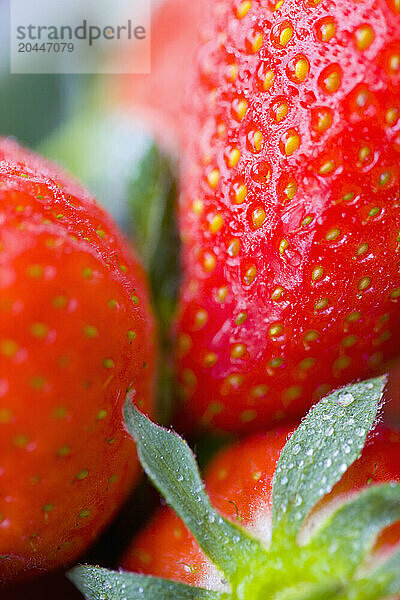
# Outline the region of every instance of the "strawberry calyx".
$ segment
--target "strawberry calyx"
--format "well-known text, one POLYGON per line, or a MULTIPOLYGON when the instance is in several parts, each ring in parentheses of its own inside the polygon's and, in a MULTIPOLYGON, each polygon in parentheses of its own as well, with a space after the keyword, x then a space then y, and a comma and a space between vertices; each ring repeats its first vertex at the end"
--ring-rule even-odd
POLYGON ((204 488, 195 459, 188 445, 177 435, 154 424, 127 401, 125 407, 126 426, 136 442, 140 460, 149 477, 193 534, 202 550, 219 569, 226 590, 220 592, 202 589, 152 577, 127 573, 117 573, 93 567, 81 566, 72 570, 68 575, 89 600, 101 598, 105 600, 172 598, 234 600, 331 600, 381 600, 400 593, 400 547, 386 560, 375 561, 372 552, 376 538, 383 529, 400 519, 400 485, 393 483, 368 486, 336 508, 316 525, 306 532, 307 517, 321 499, 328 493, 360 455, 378 414, 385 385, 385 377, 380 377, 366 382, 356 383, 334 392, 318 403, 308 414, 283 448, 275 473, 273 483, 271 541, 267 547, 239 526, 223 518, 212 506, 204 488))

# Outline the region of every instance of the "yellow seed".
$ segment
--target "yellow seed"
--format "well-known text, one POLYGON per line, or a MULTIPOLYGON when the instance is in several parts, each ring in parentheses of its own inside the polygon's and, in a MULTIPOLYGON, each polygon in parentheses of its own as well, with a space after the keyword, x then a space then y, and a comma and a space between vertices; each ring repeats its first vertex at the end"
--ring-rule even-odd
POLYGON ((242 358, 246 353, 247 349, 245 345, 241 343, 236 343, 238 344, 234 344, 231 348, 231 353, 230 351, 231 358, 236 359, 242 358))
POLYGON ((283 29, 280 34, 279 42, 281 46, 286 46, 292 37, 293 33, 293 29, 291 25, 289 25, 283 29))
POLYGON ((300 370, 308 370, 312 368, 316 362, 314 358, 310 357, 303 359, 299 364, 298 366, 300 370))
POLYGON ((280 122, 287 116, 289 107, 287 103, 285 102, 281 102, 277 107, 274 112, 276 122, 280 122))
POLYGON ((382 186, 386 185, 389 182, 391 178, 391 173, 387 171, 381 174, 379 180, 379 185, 382 186))
POLYGON ((107 417, 108 413, 106 409, 100 409, 96 415, 96 420, 99 421, 103 420, 107 417))
POLYGON ((113 359, 109 358, 105 358, 103 361, 103 367, 107 369, 111 369, 115 367, 115 364, 113 359))
POLYGON ((218 137, 222 138, 225 137, 226 131, 226 125, 223 123, 219 123, 217 126, 217 133, 218 137))
POLYGON ((304 227, 308 226, 314 219, 315 218, 311 215, 308 215, 302 220, 301 225, 304 227))
POLYGON ((216 259, 215 255, 209 252, 204 253, 203 262, 203 268, 205 272, 209 272, 213 271, 216 265, 216 259))
POLYGON ((324 271, 323 267, 319 266, 318 266, 314 268, 312 272, 312 280, 315 281, 316 281, 322 277, 324 273, 324 271))
POLYGON ((392 72, 396 72, 400 70, 400 55, 396 54, 397 55, 392 55, 389 60, 389 67, 392 72))
POLYGON ((285 290, 284 289, 284 288, 279 286, 275 288, 271 295, 271 299, 276 302, 280 301, 281 300, 285 290))
POLYGON ((214 169, 208 173, 207 177, 207 181, 209 185, 212 189, 216 189, 217 186, 219 182, 220 177, 220 173, 218 169, 216 168, 214 169))
POLYGON ((278 0, 276 4, 275 3, 274 11, 277 11, 283 4, 285 0, 278 0))
POLYGON ((346 317, 346 321, 351 322, 355 322, 359 320, 361 316, 360 312, 356 311, 355 310, 346 317))
POLYGON ((295 75, 297 80, 301 82, 303 82, 307 76, 307 75, 309 71, 309 65, 308 61, 304 58, 301 58, 296 62, 295 67, 295 75))
POLYGON ((235 149, 232 149, 229 155, 228 162, 228 166, 231 168, 235 167, 239 161, 240 157, 240 152, 237 148, 233 148, 235 149))
POLYGON ((76 476, 77 481, 78 480, 82 480, 88 477, 89 471, 87 469, 83 469, 83 470, 79 472, 76 476))
POLYGON ((292 155, 299 147, 300 145, 300 138, 298 134, 293 134, 288 137, 285 143, 285 154, 288 156, 292 155))
POLYGON ((227 69, 227 76, 228 80, 232 82, 235 81, 236 78, 238 73, 238 68, 236 63, 232 63, 234 64, 229 65, 227 69))
POLYGON ((284 362, 283 358, 279 357, 278 357, 271 359, 268 364, 268 366, 272 368, 272 369, 279 368, 284 362))
POLYGON ((88 325, 83 328, 83 329, 85 336, 89 338, 94 338, 98 336, 98 329, 94 326, 88 325))
POLYGON ((237 188, 235 192, 235 202, 236 204, 240 204, 244 202, 247 194, 247 186, 244 184, 240 184, 237 188))
POLYGON ((400 288, 395 288, 390 294, 390 298, 393 299, 398 299, 400 296, 400 288))
POLYGON ((286 403, 293 401, 297 399, 301 396, 302 392, 302 388, 299 386, 292 386, 284 391, 283 394, 283 402, 286 403))
POLYGON ((262 33, 258 32, 257 32, 254 37, 251 44, 251 50, 253 54, 257 53, 260 49, 262 45, 263 41, 263 37, 262 33))
POLYGON ((270 89, 273 83, 275 76, 273 71, 269 69, 265 75, 263 85, 264 90, 267 91, 270 89))
POLYGON ((358 247, 356 253, 358 257, 366 252, 367 252, 369 247, 367 243, 361 243, 358 247))
POLYGON ((253 211, 252 216, 252 220, 254 228, 256 229, 260 228, 263 224, 266 218, 266 214, 264 209, 262 207, 258 207, 253 211))
POLYGON ((319 334, 318 332, 314 330, 309 330, 304 336, 304 338, 303 338, 305 342, 312 342, 317 340, 319 336, 319 334))
POLYGON ((277 337, 281 335, 283 330, 283 327, 281 323, 278 323, 271 325, 268 331, 268 335, 271 337, 277 337))
POLYGON ((195 387, 197 384, 197 379, 195 373, 190 369, 184 369, 182 372, 181 377, 182 375, 182 381, 187 385, 191 387, 195 387))
POLYGON ((205 309, 201 309, 196 312, 194 320, 195 325, 196 329, 199 329, 205 326, 208 320, 208 314, 206 310, 205 309))
POLYGON ((228 288, 225 286, 218 288, 216 294, 216 298, 217 302, 221 302, 221 303, 225 301, 228 293, 228 288))
POLYGON ((360 162, 363 162, 370 156, 371 152, 370 148, 367 146, 365 146, 361 148, 359 152, 359 158, 360 162))
POLYGON ((332 116, 330 112, 326 111, 320 111, 319 115, 318 116, 318 120, 316 126, 317 130, 320 132, 326 131, 332 124, 332 116))
POLYGON ((208 352, 204 357, 203 361, 203 365, 208 368, 213 366, 217 363, 218 359, 217 355, 213 352, 208 352))
POLYGON ((355 335, 349 335, 342 339, 342 340, 341 344, 345 347, 350 347, 354 346, 357 342, 359 338, 355 335))
POLYGON ((359 280, 358 287, 360 291, 364 290, 368 288, 371 282, 371 281, 370 277, 364 277, 359 280))
POLYGON ((289 246, 289 242, 285 239, 282 239, 279 245, 279 253, 283 256, 289 246))
POLYGON ((11 410, 7 408, 0 408, 0 424, 9 423, 12 421, 13 416, 11 410))
POLYGON ((244 323, 247 319, 247 313, 245 312, 240 312, 237 316, 235 320, 235 324, 238 325, 240 325, 244 323))
POLYGON ((41 339, 45 338, 48 332, 48 328, 45 324, 41 323, 33 323, 30 329, 31 334, 35 337, 41 339))
POLYGON ((362 51, 366 49, 370 46, 374 39, 374 33, 372 29, 369 25, 365 25, 358 28, 355 32, 355 40, 356 46, 358 50, 362 51))
POLYGON ((241 422, 245 423, 253 421, 257 418, 258 414, 254 409, 246 409, 240 413, 240 418, 241 422))
POLYGON ((189 335, 184 333, 181 333, 178 337, 177 344, 178 342, 178 352, 180 357, 182 358, 187 355, 190 350, 192 346, 192 341, 189 335))
POLYGON ((243 279, 245 285, 250 285, 254 280, 256 276, 257 272, 256 267, 253 265, 246 270, 243 279))
POLYGON ((229 244, 227 251, 228 255, 233 258, 234 258, 239 254, 240 248, 240 243, 238 239, 232 239, 229 244))
POLYGON ((325 239, 328 241, 335 241, 340 235, 340 230, 336 228, 333 228, 326 234, 325 239))
POLYGON ((216 214, 212 219, 209 225, 209 228, 210 232, 214 234, 221 230, 224 224, 224 220, 222 216, 220 214, 216 214))
POLYGON ((249 0, 243 0, 245 1, 241 2, 236 11, 236 15, 238 19, 242 19, 247 14, 250 9, 253 3, 249 0))
POLYGON ((265 397, 269 389, 267 385, 263 384, 259 384, 259 385, 253 387, 250 392, 252 397, 255 398, 259 399, 265 397))
POLYGON ((256 131, 253 136, 253 145, 256 152, 260 152, 261 148, 262 148, 263 138, 262 134, 260 131, 256 131))
POLYGON ((321 41, 325 42, 329 42, 331 38, 335 35, 336 31, 335 23, 333 22, 325 22, 320 28, 320 37, 321 41))
POLYGON ((203 212, 204 208, 204 204, 202 200, 198 199, 197 199, 193 201, 192 205, 192 209, 196 214, 201 215, 203 212))
POLYGON ((314 309, 316 311, 318 311, 322 310, 328 306, 329 301, 327 298, 323 298, 315 302, 314 309))
POLYGON ((391 126, 395 124, 397 122, 399 113, 398 114, 398 109, 394 108, 390 108, 392 109, 388 109, 386 113, 386 122, 391 126))
POLYGON ((284 191, 285 194, 288 199, 291 200, 293 199, 297 192, 297 185, 295 181, 290 181, 285 188, 284 191))
POLYGON ((0 342, 0 350, 1 354, 2 354, 8 358, 10 358, 14 357, 17 352, 19 348, 18 344, 14 341, 9 339, 5 339, 0 342))
POLYGON ((336 370, 340 370, 338 371, 345 370, 350 365, 351 361, 350 357, 344 355, 340 357, 333 363, 333 369, 336 370))
POLYGON ((339 71, 332 71, 324 80, 325 87, 326 89, 329 93, 333 93, 337 91, 340 85, 340 76, 338 72, 339 71))
POLYGON ((319 170, 319 173, 322 175, 326 175, 332 172, 335 168, 335 164, 333 160, 328 160, 322 164, 319 170))
POLYGON ((233 109, 234 114, 239 121, 242 121, 246 114, 247 110, 247 101, 243 99, 239 101, 235 105, 233 109))
POLYGON ((32 278, 39 278, 43 276, 44 272, 44 268, 40 265, 31 265, 27 267, 27 275, 32 278))

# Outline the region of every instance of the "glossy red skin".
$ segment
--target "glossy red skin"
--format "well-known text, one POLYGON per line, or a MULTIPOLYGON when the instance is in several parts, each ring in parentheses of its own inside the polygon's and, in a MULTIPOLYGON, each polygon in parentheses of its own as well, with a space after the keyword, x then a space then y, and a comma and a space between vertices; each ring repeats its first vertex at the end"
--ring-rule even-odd
POLYGON ((154 370, 154 329, 143 270, 111 220, 80 187, 57 169, 10 141, 0 140, 0 513, 0 582, 8 581, 70 563, 89 546, 114 515, 140 473, 134 445, 123 426, 122 409, 128 387, 135 403, 151 414, 154 370), (126 333, 132 329, 137 337, 131 341, 126 333))
POLYGON ((353 3, 323 0, 316 6, 296 0, 287 0, 274 13, 267 2, 254 0, 245 18, 236 18, 237 1, 218 2, 219 13, 208 12, 203 23, 207 40, 199 51, 191 76, 185 120, 186 141, 181 180, 180 221, 183 243, 184 282, 181 291, 178 331, 178 368, 182 391, 182 402, 177 420, 181 429, 196 427, 242 432, 269 427, 281 419, 303 415, 312 403, 329 390, 373 372, 387 359, 398 353, 400 276, 398 267, 400 218, 399 203, 400 115, 400 13, 390 0, 362 0, 353 3), (325 93, 320 79, 333 64, 342 71, 337 92, 325 93), (370 46, 362 52, 355 47, 355 30, 368 23, 376 35, 370 46), (293 60, 301 54, 309 60, 309 71, 304 81, 295 83, 290 70, 293 60), (271 39, 281 23, 292 23, 293 35, 284 48, 271 39), (327 43, 319 40, 316 28, 329 17, 335 21, 336 33, 327 43), (333 124, 321 133, 314 129, 317 108, 330 111, 333 124), (282 141, 291 129, 300 137, 300 147, 287 157, 282 141), (247 185, 247 196, 240 205, 232 200, 236 183, 247 185), (262 91, 259 76, 272 68, 275 77, 269 90, 262 91), (252 54, 247 48, 256 30, 264 35, 260 50, 252 54), (288 104, 288 114, 278 122, 273 115, 278 100, 288 104), (233 115, 237 101, 246 99, 248 109, 242 121, 233 115), (234 168, 227 165, 227 152, 234 148, 240 150, 240 160, 234 168), (260 207, 266 219, 258 229, 253 224, 253 212, 260 207), (232 83, 226 79, 229 63, 237 64, 237 77, 232 83), (296 181, 297 193, 290 199, 284 191, 288 181, 296 181), (217 168, 220 177, 213 190, 206 178, 217 168), (262 132, 261 148, 257 151, 250 133, 262 132), (318 172, 321 166, 333 160, 333 170, 325 175, 318 172), (253 265, 256 270, 252 283, 245 275, 253 265), (238 315, 245 311, 247 319, 237 324, 238 315), (314 218, 308 225, 303 222, 309 214, 314 218), (237 256, 232 250, 233 239, 237 245, 237 256), (317 332, 318 337, 310 340, 310 332, 317 332))
MULTIPOLYGON (((245 528, 253 529, 258 511, 265 510, 264 516, 268 516, 271 503, 272 480, 277 462, 290 430, 281 429, 265 434, 253 435, 220 452, 210 463, 205 476, 206 488, 214 506, 226 517, 241 524, 245 528)), ((203 585, 210 565, 192 536, 174 512, 166 507, 162 507, 131 545, 122 560, 122 568, 132 571, 166 578, 194 585, 203 585)), ((318 509, 334 499, 339 500, 366 486, 400 479, 400 434, 385 428, 379 428, 364 449, 362 456, 352 465, 332 491, 318 506, 318 509)), ((378 540, 375 550, 388 551, 400 541, 400 522, 385 530, 378 540)))

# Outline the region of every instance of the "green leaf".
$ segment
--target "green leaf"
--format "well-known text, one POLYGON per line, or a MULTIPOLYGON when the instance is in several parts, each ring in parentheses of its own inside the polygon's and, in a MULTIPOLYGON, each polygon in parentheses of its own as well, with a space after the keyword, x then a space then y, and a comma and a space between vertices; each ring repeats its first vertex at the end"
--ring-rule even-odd
POLYGON ((386 484, 367 488, 360 493, 357 497, 344 505, 325 521, 306 548, 313 558, 314 564, 319 562, 319 557, 323 557, 324 565, 324 570, 337 577, 351 575, 363 560, 365 556, 372 548, 375 540, 380 531, 400 519, 400 484, 386 484))
POLYGON ((400 547, 397 547, 397 549, 391 557, 368 577, 370 580, 375 582, 379 587, 379 598, 386 598, 400 594, 400 547))
POLYGON ((93 566, 79 566, 68 572, 67 576, 83 594, 87 600, 227 600, 230 595, 198 588, 167 580, 124 572, 117 572, 93 566))
POLYGON ((357 383, 335 391, 317 404, 308 414, 284 447, 274 476, 272 517, 273 521, 273 534, 282 533, 285 537, 297 535, 306 516, 316 503, 331 490, 347 469, 360 455, 369 432, 374 424, 386 381, 384 376, 364 382, 357 383))
POLYGON ((252 538, 239 527, 225 519, 213 508, 205 491, 195 459, 189 447, 177 434, 168 431, 154 424, 135 408, 129 400, 125 403, 125 419, 127 427, 137 445, 138 454, 143 467, 154 484, 190 530, 205 553, 223 572, 231 581, 251 560, 254 564, 266 561, 266 552, 258 541, 252 538))

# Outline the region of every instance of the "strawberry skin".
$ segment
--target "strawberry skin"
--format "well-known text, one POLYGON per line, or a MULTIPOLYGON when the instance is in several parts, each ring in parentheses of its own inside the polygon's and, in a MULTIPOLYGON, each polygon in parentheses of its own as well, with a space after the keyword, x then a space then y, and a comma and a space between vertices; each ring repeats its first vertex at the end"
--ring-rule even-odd
MULTIPOLYGON (((239 524, 267 543, 270 535, 270 516, 272 480, 281 451, 290 433, 289 429, 278 429, 265 434, 253 435, 220 452, 211 462, 206 471, 205 477, 206 487, 213 504, 225 517, 239 524)), ((170 508, 162 507, 129 547, 122 561, 122 567, 128 570, 170 579, 197 586, 203 586, 218 589, 220 578, 186 527, 170 508)), ((400 434, 386 428, 380 427, 365 447, 362 456, 352 465, 329 495, 324 498, 313 511, 314 518, 321 511, 342 502, 352 494, 370 485, 399 480, 400 466, 400 434)), ((377 540, 375 551, 386 554, 397 545, 400 539, 400 522, 386 529, 377 540)))
POLYGON ((88 194, 55 167, 10 141, 0 140, 0 149, 0 543, 0 582, 13 581, 29 572, 46 571, 69 563, 87 548, 113 516, 140 472, 134 445, 122 426, 122 406, 128 389, 136 405, 151 413, 154 369, 154 329, 143 270, 113 223, 88 194))
POLYGON ((206 15, 205 38, 191 72, 188 93, 190 101, 185 117, 186 153, 183 161, 180 209, 184 275, 178 331, 178 366, 182 400, 177 421, 182 430, 195 426, 243 432, 270 425, 282 419, 298 416, 328 390, 371 373, 398 351, 400 279, 398 264, 400 218, 399 205, 400 111, 400 6, 396 0, 324 1, 281 2, 224 0, 206 15))

